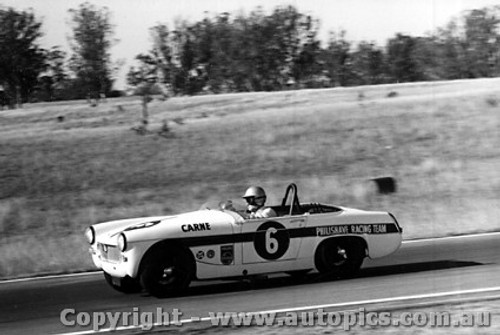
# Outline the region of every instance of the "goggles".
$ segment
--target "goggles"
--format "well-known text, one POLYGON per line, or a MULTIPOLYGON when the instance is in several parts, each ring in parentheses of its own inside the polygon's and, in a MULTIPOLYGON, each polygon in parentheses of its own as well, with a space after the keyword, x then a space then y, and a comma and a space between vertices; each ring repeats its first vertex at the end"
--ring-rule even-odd
POLYGON ((246 197, 245 199, 247 203, 247 204, 252 205, 258 205, 256 201, 260 200, 259 201, 259 203, 262 203, 265 197, 259 197, 249 196, 251 197, 246 197))

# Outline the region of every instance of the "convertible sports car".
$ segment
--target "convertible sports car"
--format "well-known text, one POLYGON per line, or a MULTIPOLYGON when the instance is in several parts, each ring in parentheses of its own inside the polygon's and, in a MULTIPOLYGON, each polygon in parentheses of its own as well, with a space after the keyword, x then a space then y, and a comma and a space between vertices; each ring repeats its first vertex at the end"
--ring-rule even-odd
POLYGON ((169 216, 138 218, 100 223, 91 226, 85 231, 95 265, 103 270, 106 281, 114 288, 126 294, 144 289, 153 296, 162 297, 171 295, 187 288, 192 280, 245 277, 282 272, 299 276, 313 270, 336 277, 350 277, 359 269, 365 257, 377 258, 389 255, 398 249, 402 240, 402 229, 393 215, 386 212, 365 211, 317 203, 299 203, 296 184, 290 184, 287 188, 281 205, 272 206, 278 216, 270 218, 248 218, 244 211, 237 210, 230 202, 220 203, 218 207, 169 216))

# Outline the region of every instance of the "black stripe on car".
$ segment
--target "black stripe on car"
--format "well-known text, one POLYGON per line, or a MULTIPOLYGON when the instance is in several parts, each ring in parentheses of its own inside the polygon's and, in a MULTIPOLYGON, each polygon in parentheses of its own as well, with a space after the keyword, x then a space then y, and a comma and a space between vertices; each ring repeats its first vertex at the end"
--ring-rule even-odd
MULTIPOLYGON (((336 225, 296 228, 286 229, 291 239, 292 238, 298 238, 318 236, 320 237, 331 236, 337 236, 346 234, 351 235, 353 234, 358 235, 368 234, 369 235, 378 235, 383 234, 398 233, 399 231, 397 227, 394 223, 386 223, 382 224, 356 224, 336 225)), ((180 238, 168 239, 178 241, 189 247, 209 245, 230 244, 234 243, 253 242, 257 234, 262 234, 262 231, 256 232, 252 232, 220 235, 198 236, 180 238)))

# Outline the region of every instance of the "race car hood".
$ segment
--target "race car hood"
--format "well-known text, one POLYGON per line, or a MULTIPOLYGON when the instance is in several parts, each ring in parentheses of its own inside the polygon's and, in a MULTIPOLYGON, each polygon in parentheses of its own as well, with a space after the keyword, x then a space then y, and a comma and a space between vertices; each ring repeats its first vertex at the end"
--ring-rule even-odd
POLYGON ((128 219, 110 221, 97 224, 93 225, 95 232, 97 241, 104 244, 115 245, 116 243, 116 236, 120 233, 124 231, 129 231, 137 229, 147 228, 166 220, 176 217, 174 216, 155 216, 153 217, 144 217, 128 219))
POLYGON ((226 212, 217 210, 201 210, 172 216, 150 217, 113 221, 98 224, 93 226, 96 233, 96 242, 111 245, 117 245, 117 236, 121 233, 126 235, 128 241, 138 241, 173 238, 184 238, 226 234, 232 233, 232 225, 239 221, 241 217, 229 211, 226 212))

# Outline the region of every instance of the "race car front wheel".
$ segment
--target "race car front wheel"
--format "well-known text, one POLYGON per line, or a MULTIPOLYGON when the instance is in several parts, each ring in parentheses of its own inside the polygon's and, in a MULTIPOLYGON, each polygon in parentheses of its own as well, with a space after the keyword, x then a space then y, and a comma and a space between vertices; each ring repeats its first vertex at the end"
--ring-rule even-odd
POLYGON ((357 238, 332 238, 321 243, 316 252, 315 259, 315 264, 318 271, 322 274, 336 278, 345 278, 352 277, 359 270, 366 255, 366 249, 364 241, 357 238))
POLYGON ((167 251, 160 253, 153 253, 147 256, 144 262, 144 266, 140 276, 140 280, 141 284, 148 293, 156 297, 163 297, 172 296, 180 293, 188 287, 193 277, 192 260, 189 256, 186 251, 167 251))

